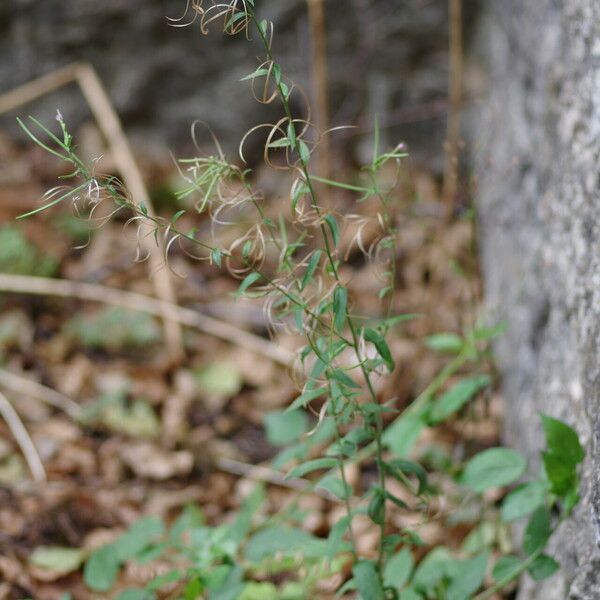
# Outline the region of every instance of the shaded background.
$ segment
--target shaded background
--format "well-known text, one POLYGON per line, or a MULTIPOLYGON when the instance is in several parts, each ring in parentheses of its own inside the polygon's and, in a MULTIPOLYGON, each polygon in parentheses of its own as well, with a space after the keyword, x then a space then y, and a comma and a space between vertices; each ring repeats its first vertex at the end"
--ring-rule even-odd
MULTIPOLYGON (((228 149, 234 149, 244 131, 264 118, 264 110, 253 101, 247 85, 234 83, 258 65, 251 49, 243 38, 226 38, 214 32, 207 40, 201 35, 197 24, 181 29, 170 27, 166 17, 180 18, 185 8, 185 0, 44 0, 12 0, 0 6, 0 91, 4 91, 80 59, 91 62, 103 79, 129 134, 137 141, 138 151, 163 153, 167 147, 179 151, 189 146, 189 125, 197 118, 208 122, 228 149)), ((390 142, 407 141, 415 159, 429 163, 429 169, 440 171, 447 99, 448 21, 446 0, 329 0, 326 4, 332 125, 353 124, 359 129, 337 136, 337 142, 347 150, 371 130, 375 113, 381 116, 383 130, 390 142)), ((306 3, 302 0, 265 0, 259 5, 264 14, 274 21, 277 33, 274 51, 287 72, 310 93, 312 48, 306 3)), ((32 106, 23 107, 18 114, 33 114, 45 122, 52 121, 58 106, 70 124, 79 125, 89 117, 85 103, 74 85, 67 90, 50 95, 32 106)), ((14 113, 1 118, 1 128, 15 135, 14 113)), ((467 28, 475 12, 475 1, 466 2, 467 28)))

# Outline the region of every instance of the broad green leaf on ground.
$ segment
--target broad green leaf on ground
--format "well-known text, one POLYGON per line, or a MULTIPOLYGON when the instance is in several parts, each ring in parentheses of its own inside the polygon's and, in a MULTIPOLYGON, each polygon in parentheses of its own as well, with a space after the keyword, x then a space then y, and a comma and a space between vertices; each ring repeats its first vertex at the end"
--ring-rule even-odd
POLYGON ((503 500, 501 514, 504 522, 510 522, 523 517, 531 513, 541 505, 545 501, 548 490, 548 484, 544 481, 535 481, 518 487, 507 495, 503 500))
POLYGON ((264 417, 264 423, 266 430, 267 441, 276 446, 284 446, 292 443, 298 440, 309 428, 308 418, 305 412, 301 409, 292 411, 276 411, 268 413, 264 417))
POLYGON ((84 553, 81 549, 75 548, 56 546, 38 546, 31 554, 28 560, 30 564, 38 568, 60 575, 69 573, 78 570, 82 564, 84 559, 84 553))
POLYGON ((236 365, 229 361, 225 360, 210 363, 198 370, 195 374, 195 380, 199 388, 200 393, 213 396, 217 396, 221 398, 229 398, 237 394, 242 387, 243 383, 242 373, 236 365))
POLYGON ((447 548, 440 546, 433 549, 422 559, 414 573, 412 580, 412 586, 417 590, 430 590, 435 589, 439 582, 449 576, 456 560, 451 555, 447 548))
POLYGON ((265 558, 278 554, 288 556, 303 555, 307 557, 321 557, 327 554, 327 542, 299 529, 283 526, 275 526, 263 529, 253 535, 246 545, 245 552, 246 559, 252 562, 259 562, 265 558))
POLYGON ((374 561, 361 560, 353 566, 353 576, 356 587, 360 594, 361 600, 384 600, 384 593, 379 576, 376 565, 374 561))
POLYGON ((501 557, 495 564, 492 571, 492 576, 496 582, 501 582, 514 576, 518 573, 523 561, 519 557, 510 555, 501 557))
POLYGON ((543 548, 546 544, 551 532, 550 515, 548 508, 545 506, 540 506, 532 515, 526 528, 523 540, 523 550, 527 555, 531 555, 543 548))
POLYGON ((147 591, 142 589, 129 588, 120 592, 116 599, 117 600, 152 600, 154 597, 154 595, 147 591))
POLYGON ((164 533, 164 525, 161 519, 157 517, 148 516, 136 521, 127 531, 111 544, 118 560, 122 562, 135 556, 149 546, 156 538, 164 533))
POLYGON ((411 414, 398 417, 392 424, 388 426, 383 435, 383 442, 392 452, 395 456, 406 459, 409 455, 420 434, 425 427, 425 423, 421 415, 411 414))
POLYGON ((496 523, 488 521, 483 521, 468 534, 461 544, 461 550, 468 555, 472 555, 485 549, 492 547, 496 541, 498 536, 497 526, 496 523))
POLYGON ((492 448, 478 454, 468 462, 460 479, 461 483, 477 492, 483 492, 488 489, 507 485, 515 481, 524 473, 526 466, 525 459, 516 451, 506 448, 492 448))
POLYGON ((111 589, 116 579, 119 568, 119 560, 112 545, 106 545, 92 553, 85 565, 84 570, 84 580, 87 586, 95 591, 107 591, 111 589))
POLYGON ((384 586, 392 587, 399 592, 404 587, 409 580, 414 566, 414 558, 409 548, 404 547, 401 551, 392 556, 387 562, 384 571, 384 586))
POLYGON ((560 564, 550 556, 541 553, 533 562, 528 569, 528 572, 535 581, 540 581, 551 576, 560 568, 560 564))
POLYGON ((485 552, 471 559, 456 561, 452 568, 452 575, 449 587, 446 593, 446 600, 465 600, 478 590, 482 584, 486 573, 489 556, 489 552, 485 552))

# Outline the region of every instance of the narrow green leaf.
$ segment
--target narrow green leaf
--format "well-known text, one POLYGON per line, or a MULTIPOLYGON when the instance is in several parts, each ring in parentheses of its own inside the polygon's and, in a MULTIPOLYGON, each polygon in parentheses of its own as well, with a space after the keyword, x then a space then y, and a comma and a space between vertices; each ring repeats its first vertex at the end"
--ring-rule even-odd
POLYGON ((490 385, 491 381, 490 377, 486 375, 481 375, 462 380, 440 396, 433 404, 429 415, 429 419, 432 424, 439 424, 461 409, 469 402, 483 389, 490 385))
MULTIPOLYGON (((419 495, 423 493, 427 487, 427 473, 421 465, 413 461, 398 458, 400 459, 394 459, 385 464, 386 469, 390 471, 391 474, 397 477, 400 475, 413 475, 417 478, 419 485, 417 492, 419 495)), ((399 477, 400 481, 403 478, 399 477)))
POLYGON ((322 255, 322 250, 318 249, 313 253, 310 259, 303 277, 300 287, 303 291, 306 287, 312 280, 322 255))
POLYGON ((385 515, 385 492, 381 488, 377 487, 373 489, 373 496, 370 501, 368 507, 368 517, 376 524, 381 525, 384 523, 385 515))
POLYGON ((244 77, 239 81, 245 81, 250 80, 268 75, 269 71, 265 68, 259 68, 251 74, 244 77))
POLYGON ((388 345, 384 338, 380 333, 373 329, 368 328, 364 330, 365 340, 373 344, 384 361, 390 372, 394 370, 395 364, 388 345))
POLYGON ((310 402, 328 393, 328 389, 325 387, 318 387, 320 388, 310 389, 306 391, 294 400, 290 406, 286 408, 286 412, 290 412, 295 410, 299 408, 303 408, 307 406, 310 402))
POLYGON ((456 334, 452 333, 439 333, 426 338, 425 345, 429 348, 442 353, 457 353, 461 351, 464 345, 464 342, 462 338, 456 334))
POLYGON ((295 148, 297 140, 295 126, 293 122, 289 122, 288 125, 287 132, 287 136, 289 139, 293 148, 295 148))
POLYGON ((339 245, 340 239, 340 232, 339 227, 335 218, 332 214, 329 214, 324 217, 324 219, 328 226, 332 235, 333 241, 335 246, 339 245))
POLYGON ((286 476, 286 479, 289 479, 302 477, 316 470, 329 469, 338 465, 338 460, 334 458, 329 458, 321 458, 308 461, 297 466, 291 469, 286 476))
POLYGON ((333 295, 334 326, 337 331, 342 331, 346 322, 347 308, 347 289, 339 284, 335 289, 333 295))
POLYGON ((309 149, 307 145, 304 141, 300 140, 299 140, 298 144, 298 148, 301 160, 304 164, 308 164, 310 160, 311 154, 309 149))
POLYGON ((237 291, 236 295, 239 296, 243 295, 249 287, 261 279, 261 275, 257 272, 253 272, 247 275, 240 285, 237 291))

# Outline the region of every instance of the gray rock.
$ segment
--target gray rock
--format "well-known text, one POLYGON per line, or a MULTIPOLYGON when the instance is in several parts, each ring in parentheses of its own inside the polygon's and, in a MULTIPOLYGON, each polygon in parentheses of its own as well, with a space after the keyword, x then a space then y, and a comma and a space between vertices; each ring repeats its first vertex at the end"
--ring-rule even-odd
POLYGON ((497 346, 497 355, 504 377, 504 390, 508 403, 505 427, 507 442, 521 448, 530 458, 534 469, 538 469, 542 440, 538 412, 542 412, 561 418, 575 427, 586 444, 587 457, 584 469, 582 500, 573 518, 561 528, 552 545, 563 566, 560 573, 541 585, 524 579, 519 599, 551 600, 567 598, 581 600, 600 599, 600 457, 598 450, 600 395, 600 252, 599 238, 600 180, 600 4, 597 0, 507 0, 486 3, 486 12, 480 24, 479 48, 485 48, 490 90, 473 135, 482 149, 477 156, 483 265, 489 306, 509 327, 497 346))

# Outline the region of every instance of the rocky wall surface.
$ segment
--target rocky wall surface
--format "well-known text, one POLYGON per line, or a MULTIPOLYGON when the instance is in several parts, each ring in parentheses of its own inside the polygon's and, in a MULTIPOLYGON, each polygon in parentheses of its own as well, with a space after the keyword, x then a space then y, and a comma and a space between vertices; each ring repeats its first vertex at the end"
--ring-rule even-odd
POLYGON ((477 151, 482 254, 488 306, 498 319, 507 322, 508 330, 496 346, 507 402, 505 430, 507 441, 526 452, 534 469, 539 468, 539 451, 543 444, 538 412, 558 417, 574 426, 585 441, 587 453, 581 502, 574 517, 562 526, 552 545, 562 565, 561 573, 538 585, 527 579, 523 580, 519 600, 588 600, 600 598, 600 455, 598 449, 600 405, 600 3, 596 0, 506 0, 485 3, 486 11, 480 22, 478 45, 482 52, 488 75, 489 93, 472 133, 477 151))

